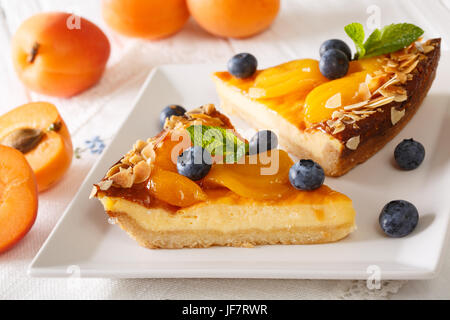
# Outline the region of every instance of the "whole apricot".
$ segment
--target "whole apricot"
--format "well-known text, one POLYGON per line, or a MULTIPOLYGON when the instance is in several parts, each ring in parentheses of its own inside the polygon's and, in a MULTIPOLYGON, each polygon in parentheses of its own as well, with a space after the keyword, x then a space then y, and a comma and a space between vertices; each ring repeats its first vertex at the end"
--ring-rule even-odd
POLYGON ((48 95, 62 97, 69 97, 84 91, 98 82, 103 73, 110 54, 110 45, 107 38, 100 28, 86 19, 67 13, 54 12, 37 14, 29 18, 22 23, 12 38, 12 52, 14 67, 21 81, 31 90, 48 95))
POLYGON ((109 26, 118 32, 127 36, 144 38, 153 40, 166 37, 175 33, 181 29, 189 17, 189 13, 186 4, 186 0, 103 0, 102 5, 102 11, 104 19, 109 26))
POLYGON ((242 38, 248 37, 256 34, 264 30, 269 27, 279 12, 280 0, 187 0, 188 7, 191 14, 200 26, 212 34, 223 37, 242 38))

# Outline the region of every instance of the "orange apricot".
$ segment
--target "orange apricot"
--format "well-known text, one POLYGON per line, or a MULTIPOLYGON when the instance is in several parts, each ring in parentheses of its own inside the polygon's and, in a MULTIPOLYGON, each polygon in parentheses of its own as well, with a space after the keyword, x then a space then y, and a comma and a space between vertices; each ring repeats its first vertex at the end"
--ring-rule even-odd
POLYGON ((0 145, 0 253, 9 249, 25 236, 32 226, 36 218, 38 205, 37 188, 36 180, 33 171, 22 153, 15 149, 7 146, 0 145))
POLYGON ((74 16, 68 13, 54 12, 37 14, 29 18, 22 23, 12 38, 12 52, 14 67, 21 81, 29 88, 34 91, 48 95, 62 97, 69 97, 84 91, 98 82, 102 75, 110 54, 110 44, 104 33, 93 23, 83 18, 74 16))
POLYGON ((280 0, 260 0, 256 1, 252 0, 187 0, 188 7, 191 14, 200 26, 210 33, 223 37, 242 38, 248 37, 263 31, 270 26, 277 15, 279 10, 280 4, 280 0))
POLYGON ((168 171, 155 167, 151 174, 149 182, 150 189, 150 193, 158 199, 175 206, 185 207, 193 204, 197 202, 206 200, 207 196, 206 195, 198 184, 186 177, 177 173, 170 171, 168 171))
POLYGON ((185 0, 103 0, 102 5, 102 13, 105 21, 111 28, 120 33, 127 36, 144 38, 153 40, 163 38, 171 35, 177 32, 182 28, 189 17, 189 13, 186 4, 185 0))
POLYGON ((70 135, 66 125, 53 104, 45 102, 34 102, 20 106, 1 116, 0 117, 0 144, 8 145, 22 151, 33 170, 35 174, 39 191, 46 190, 61 178, 68 169, 72 161, 73 149, 70 135))

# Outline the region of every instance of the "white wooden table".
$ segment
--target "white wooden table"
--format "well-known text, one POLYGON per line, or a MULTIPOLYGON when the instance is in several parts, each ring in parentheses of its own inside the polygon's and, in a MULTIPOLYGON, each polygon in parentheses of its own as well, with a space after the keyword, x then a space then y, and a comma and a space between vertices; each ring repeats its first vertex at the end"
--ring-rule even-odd
POLYGON ((111 298, 142 298, 165 299, 190 298, 194 299, 235 298, 249 299, 374 298, 422 299, 431 298, 450 298, 450 254, 446 259, 441 273, 435 280, 402 282, 396 281, 384 282, 381 290, 367 290, 364 281, 257 280, 209 279, 157 279, 135 280, 83 279, 74 284, 64 279, 31 279, 26 274, 26 268, 46 238, 95 161, 104 144, 108 143, 115 130, 128 112, 132 101, 145 77, 153 67, 161 64, 182 63, 225 62, 235 53, 245 51, 254 53, 260 61, 284 61, 300 57, 317 57, 319 44, 328 38, 344 38, 343 25, 357 20, 369 26, 378 21, 383 25, 394 22, 411 22, 423 27, 428 37, 439 36, 444 39, 443 49, 448 51, 450 30, 450 0, 353 1, 349 0, 282 0, 282 9, 278 18, 270 29, 256 37, 244 40, 233 40, 216 38, 203 31, 191 19, 182 31, 173 37, 154 42, 131 39, 120 36, 111 31, 102 20, 99 1, 81 0, 0 0, 0 114, 26 102, 42 100, 53 102, 66 120, 79 156, 74 159, 71 169, 62 181, 52 189, 40 195, 40 205, 37 222, 29 234, 15 248, 0 256, 0 299, 29 298, 111 298), (97 86, 80 95, 70 99, 59 99, 43 96, 29 91, 19 82, 12 67, 9 43, 13 33, 24 19, 40 11, 68 11, 85 17, 94 22, 104 30, 111 42, 112 51, 106 74, 97 86))

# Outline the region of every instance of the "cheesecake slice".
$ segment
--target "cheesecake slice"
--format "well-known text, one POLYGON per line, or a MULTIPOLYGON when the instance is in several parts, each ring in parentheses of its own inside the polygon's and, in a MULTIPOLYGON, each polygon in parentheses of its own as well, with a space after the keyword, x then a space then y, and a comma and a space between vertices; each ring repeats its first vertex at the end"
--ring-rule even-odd
POLYGON ((360 163, 364 162, 378 151, 404 127, 416 112, 426 95, 435 77, 440 54, 440 39, 434 39, 421 43, 417 42, 397 52, 359 60, 351 61, 347 75, 340 79, 329 81, 320 73, 318 60, 311 59, 296 60, 263 70, 256 71, 254 75, 245 79, 237 79, 227 72, 215 72, 213 77, 222 107, 227 113, 238 115, 256 129, 269 129, 277 133, 281 144, 288 152, 300 158, 307 158, 318 162, 328 176, 341 176, 360 163))
POLYGON ((234 129, 228 118, 216 110, 213 105, 207 105, 180 116, 173 116, 167 120, 163 132, 145 141, 138 140, 130 151, 108 170, 103 179, 93 187, 92 197, 99 199, 107 214, 141 245, 148 248, 187 248, 217 246, 235 246, 250 247, 256 245, 281 244, 306 244, 332 242, 342 239, 355 229, 355 213, 350 198, 323 185, 314 191, 299 191, 289 183, 288 173, 293 162, 285 151, 277 149, 254 155, 243 155, 239 162, 227 163, 216 157, 207 175, 199 181, 193 181, 177 172, 176 161, 178 155, 191 145, 192 141, 186 137, 187 128, 193 125, 212 126, 230 130, 234 129), (277 170, 266 171, 272 167, 277 170))

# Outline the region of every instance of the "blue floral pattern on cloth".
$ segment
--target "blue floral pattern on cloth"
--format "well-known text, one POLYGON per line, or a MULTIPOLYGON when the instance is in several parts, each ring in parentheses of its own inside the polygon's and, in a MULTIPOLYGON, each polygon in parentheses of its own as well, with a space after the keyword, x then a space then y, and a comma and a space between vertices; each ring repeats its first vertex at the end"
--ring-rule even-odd
POLYGON ((104 149, 106 145, 104 141, 99 135, 95 136, 92 139, 84 141, 85 147, 83 148, 78 147, 74 149, 75 154, 75 158, 79 159, 82 157, 81 154, 89 150, 91 154, 101 154, 104 149))

